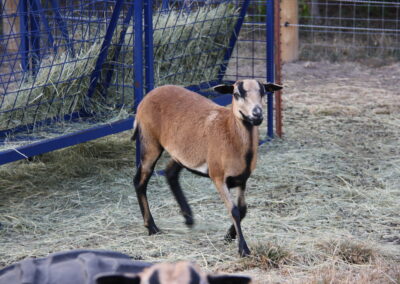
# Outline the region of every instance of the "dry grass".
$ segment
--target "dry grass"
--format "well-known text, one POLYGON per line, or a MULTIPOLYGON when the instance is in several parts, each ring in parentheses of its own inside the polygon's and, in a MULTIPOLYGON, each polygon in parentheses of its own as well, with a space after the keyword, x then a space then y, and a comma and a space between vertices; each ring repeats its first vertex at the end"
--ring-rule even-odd
POLYGON ((257 283, 399 283, 400 251, 399 191, 400 171, 399 163, 400 111, 398 83, 400 64, 395 64, 373 69, 357 64, 346 63, 340 64, 302 62, 285 65, 285 101, 285 139, 276 139, 260 148, 258 166, 248 183, 247 198, 249 206, 248 215, 243 222, 244 234, 254 254, 250 259, 238 259, 236 243, 224 244, 223 237, 231 222, 210 180, 184 172, 180 181, 195 214, 196 226, 191 230, 185 227, 177 205, 170 192, 163 177, 155 175, 150 182, 148 194, 153 215, 163 234, 147 237, 132 185, 134 150, 127 133, 102 139, 44 155, 31 162, 25 161, 4 165, 0 169, 0 267, 29 256, 44 256, 51 252, 76 248, 101 248, 124 252, 135 258, 150 261, 173 261, 185 259, 195 260, 206 270, 240 271, 253 277, 257 283))
POLYGON ((290 262, 290 253, 282 247, 268 242, 266 243, 259 243, 252 245, 250 245, 252 249, 252 254, 248 257, 240 259, 234 267, 233 266, 234 271, 243 271, 252 269, 256 268, 267 271, 271 268, 278 268, 281 266, 290 262))

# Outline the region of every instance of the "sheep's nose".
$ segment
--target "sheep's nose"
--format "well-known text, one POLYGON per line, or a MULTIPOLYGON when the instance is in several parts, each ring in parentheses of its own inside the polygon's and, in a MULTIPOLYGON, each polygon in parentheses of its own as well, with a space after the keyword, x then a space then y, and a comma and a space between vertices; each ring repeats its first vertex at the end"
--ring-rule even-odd
POLYGON ((262 116, 262 108, 258 106, 254 108, 252 112, 253 116, 257 118, 263 117, 262 116))

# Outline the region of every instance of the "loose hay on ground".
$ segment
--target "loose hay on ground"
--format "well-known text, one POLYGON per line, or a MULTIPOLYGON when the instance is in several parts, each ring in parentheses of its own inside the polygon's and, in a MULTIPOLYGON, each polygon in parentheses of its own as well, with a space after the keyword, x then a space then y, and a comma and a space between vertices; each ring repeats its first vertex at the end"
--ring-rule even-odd
MULTIPOLYGON (((400 170, 400 151, 398 141, 400 134, 400 119, 399 92, 395 84, 400 76, 400 65, 371 69, 356 64, 300 63, 285 66, 285 140, 277 139, 260 148, 258 166, 248 183, 247 198, 249 206, 248 215, 243 222, 243 231, 254 252, 258 243, 284 248, 288 255, 278 268, 256 268, 243 271, 251 275, 260 283, 270 282, 323 283, 396 283, 399 279, 400 249, 399 192, 400 170), (358 250, 359 257, 350 258, 359 244, 367 244, 366 250, 358 250), (314 112, 315 108, 329 108, 336 105, 336 112, 314 112), (338 245, 350 240, 353 245, 350 250, 338 245), (375 110, 384 107, 389 113, 377 114, 375 110), (351 106, 358 110, 349 112, 340 106, 351 106), (359 86, 353 90, 347 86, 359 86)), ((98 248, 116 250, 147 261, 174 261, 184 259, 196 260, 206 270, 239 271, 236 244, 224 244, 223 237, 231 222, 210 180, 184 172, 180 181, 195 214, 196 225, 192 231, 186 228, 177 206, 162 176, 154 176, 149 183, 149 197, 155 221, 165 233, 148 238, 132 186, 134 150, 127 133, 102 139, 44 155, 31 162, 22 161, 0 167, 0 224, 0 267, 28 256, 42 256, 54 251, 76 248, 98 248)))

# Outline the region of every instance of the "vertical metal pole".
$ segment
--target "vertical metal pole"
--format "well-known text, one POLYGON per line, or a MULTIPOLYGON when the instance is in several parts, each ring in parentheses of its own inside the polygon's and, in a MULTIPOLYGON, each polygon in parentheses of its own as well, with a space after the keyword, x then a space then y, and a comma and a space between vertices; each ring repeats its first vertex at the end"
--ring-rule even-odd
MULTIPOLYGON (((55 19, 59 28, 61 32, 61 34, 67 44, 69 53, 73 57, 75 57, 75 53, 73 43, 69 36, 67 25, 63 19, 62 14, 61 16, 60 10, 61 10, 59 5, 58 0, 50 0, 51 4, 53 8, 55 19)), ((71 5, 69 5, 71 10, 73 10, 72 9, 71 5)))
POLYGON ((103 65, 107 58, 109 48, 112 42, 112 38, 116 29, 118 22, 119 16, 121 12, 123 6, 124 0, 118 0, 115 4, 113 12, 103 40, 99 55, 98 56, 95 67, 91 74, 90 80, 90 84, 85 99, 85 112, 90 109, 91 102, 90 100, 95 92, 99 78, 101 77, 101 72, 103 65))
POLYGON ((25 72, 29 70, 29 57, 28 59, 29 52, 29 48, 28 27, 28 5, 27 0, 20 0, 19 4, 20 24, 20 32, 21 40, 19 52, 21 57, 21 66, 23 71, 25 72))
MULTIPOLYGON (((266 52, 267 66, 267 82, 274 82, 274 22, 274 0, 267 0, 266 19, 266 26, 267 26, 266 30, 267 48, 266 52)), ((267 135, 270 139, 274 137, 273 112, 273 93, 267 93, 267 123, 268 121, 267 130, 267 135)))
POLYGON ((153 0, 147 0, 144 5, 145 13, 144 11, 145 29, 145 75, 146 89, 146 93, 150 92, 154 87, 154 64, 153 33, 152 4, 153 0))
POLYGON ((30 46, 32 51, 31 56, 32 73, 35 75, 37 72, 39 67, 40 61, 40 23, 39 8, 36 3, 35 0, 30 0, 30 14, 29 12, 30 20, 30 46))
POLYGON ((165 11, 169 9, 169 5, 168 1, 170 0, 162 0, 162 11, 165 11))
MULTIPOLYGON (((137 108, 139 104, 143 98, 143 25, 143 14, 142 16, 143 8, 143 4, 142 0, 134 0, 134 54, 133 53, 134 59, 134 109, 137 113, 137 108)), ((140 139, 136 139, 136 166, 138 167, 140 164, 140 139)))
POLYGON ((103 94, 101 95, 105 96, 108 89, 111 83, 111 80, 113 75, 116 70, 116 64, 120 55, 122 47, 124 44, 126 35, 128 28, 128 26, 132 18, 134 9, 134 3, 131 3, 123 23, 123 27, 121 31, 119 39, 115 49, 113 57, 111 61, 111 65, 107 72, 106 78, 103 82, 103 91, 102 89, 103 94))
POLYGON ((40 16, 41 23, 43 24, 44 28, 48 35, 48 41, 50 48, 54 48, 53 49, 56 54, 58 49, 54 42, 54 40, 48 21, 46 17, 45 12, 41 4, 40 0, 33 0, 37 8, 38 12, 40 16))
MULTIPOLYGON (((282 64, 281 45, 280 34, 281 36, 280 21, 280 0, 275 0, 274 15, 275 19, 275 82, 280 85, 282 84, 281 73, 282 64)), ((282 138, 283 134, 282 125, 282 106, 281 91, 277 91, 275 94, 275 109, 276 131, 278 137, 282 138)))
POLYGON ((229 41, 228 47, 224 56, 224 58, 223 62, 220 66, 219 68, 217 80, 222 81, 228 66, 228 63, 231 57, 237 40, 247 12, 250 2, 250 0, 245 0, 242 5, 234 30, 231 37, 229 41))

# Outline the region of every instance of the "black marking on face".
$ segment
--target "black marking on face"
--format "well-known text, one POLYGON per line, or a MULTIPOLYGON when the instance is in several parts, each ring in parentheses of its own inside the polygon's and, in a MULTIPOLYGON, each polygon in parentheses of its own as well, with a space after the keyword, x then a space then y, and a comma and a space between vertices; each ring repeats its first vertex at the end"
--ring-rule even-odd
POLYGON ((243 119, 242 121, 244 125, 246 128, 254 126, 257 126, 261 124, 263 120, 262 116, 258 118, 253 118, 253 119, 248 116, 244 115, 239 109, 240 114, 241 114, 243 119))
POLYGON ((252 121, 249 117, 244 114, 243 113, 243 112, 239 110, 239 111, 242 116, 243 120, 242 120, 244 125, 245 125, 246 128, 253 125, 252 122, 252 121))
POLYGON ((189 269, 190 271, 190 282, 188 283, 193 284, 200 284, 200 278, 198 274, 194 269, 190 267, 189 269))
POLYGON ((262 97, 265 96, 266 93, 264 85, 257 81, 259 86, 259 90, 260 94, 262 97))
POLYGON ((243 86, 243 82, 241 81, 237 83, 237 87, 239 91, 239 93, 234 93, 235 99, 239 99, 239 97, 243 99, 247 96, 246 90, 245 90, 243 86))
POLYGON ((149 284, 160 284, 159 276, 158 271, 154 271, 150 278, 149 279, 149 284))

